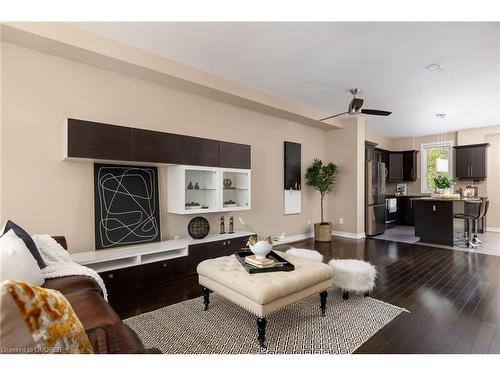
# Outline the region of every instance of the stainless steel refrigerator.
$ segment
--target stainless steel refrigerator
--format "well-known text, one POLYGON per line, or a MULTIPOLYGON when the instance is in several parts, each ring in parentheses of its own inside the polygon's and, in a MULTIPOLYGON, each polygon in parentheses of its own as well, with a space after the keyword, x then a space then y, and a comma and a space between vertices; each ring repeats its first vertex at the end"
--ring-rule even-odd
POLYGON ((385 216, 386 212, 385 195, 385 179, 387 171, 385 167, 385 163, 376 161, 366 161, 365 192, 365 232, 367 236, 371 236, 384 233, 385 229, 385 216))

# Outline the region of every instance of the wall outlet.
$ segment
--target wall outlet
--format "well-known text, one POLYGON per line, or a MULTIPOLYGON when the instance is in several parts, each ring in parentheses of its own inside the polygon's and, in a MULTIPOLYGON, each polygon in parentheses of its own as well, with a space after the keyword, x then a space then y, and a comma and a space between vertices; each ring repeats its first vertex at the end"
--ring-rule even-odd
POLYGON ((178 240, 179 239, 179 235, 174 235, 174 240, 178 240))
POLYGON ((310 225, 311 223, 311 219, 307 219, 307 224, 310 225))
POLYGON ((344 222, 343 218, 339 218, 339 224, 343 224, 344 222))

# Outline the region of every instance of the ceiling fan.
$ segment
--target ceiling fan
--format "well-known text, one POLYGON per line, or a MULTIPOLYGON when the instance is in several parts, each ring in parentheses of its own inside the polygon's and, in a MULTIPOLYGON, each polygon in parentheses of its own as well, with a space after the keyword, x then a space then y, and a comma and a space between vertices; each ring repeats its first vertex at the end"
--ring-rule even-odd
POLYGON ((318 121, 322 121, 336 117, 346 114, 352 115, 361 114, 373 115, 382 116, 389 116, 392 112, 380 110, 370 109, 361 109, 363 104, 364 100, 355 96, 360 92, 360 88, 353 88, 348 91, 354 96, 350 103, 348 107, 348 111, 323 118, 318 121))

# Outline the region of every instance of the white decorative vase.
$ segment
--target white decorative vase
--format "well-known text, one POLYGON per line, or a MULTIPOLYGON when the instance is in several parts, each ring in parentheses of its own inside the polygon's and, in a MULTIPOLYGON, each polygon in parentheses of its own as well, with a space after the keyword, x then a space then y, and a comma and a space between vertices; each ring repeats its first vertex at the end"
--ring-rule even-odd
POLYGON ((272 250, 272 245, 267 242, 268 241, 262 240, 257 242, 253 245, 249 244, 249 247, 252 253, 254 253, 257 259, 265 259, 267 254, 269 254, 272 250))

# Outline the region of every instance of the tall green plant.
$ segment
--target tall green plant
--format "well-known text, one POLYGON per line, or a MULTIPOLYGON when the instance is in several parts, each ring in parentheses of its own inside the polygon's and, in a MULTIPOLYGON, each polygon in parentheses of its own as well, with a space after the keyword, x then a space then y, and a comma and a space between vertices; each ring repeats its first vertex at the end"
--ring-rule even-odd
POLYGON ((321 195, 321 223, 324 223, 324 216, 323 201, 326 194, 332 191, 334 184, 337 172, 337 166, 333 163, 331 163, 324 165, 322 161, 316 158, 315 158, 311 166, 307 170, 305 175, 306 183, 310 186, 319 191, 321 195))

